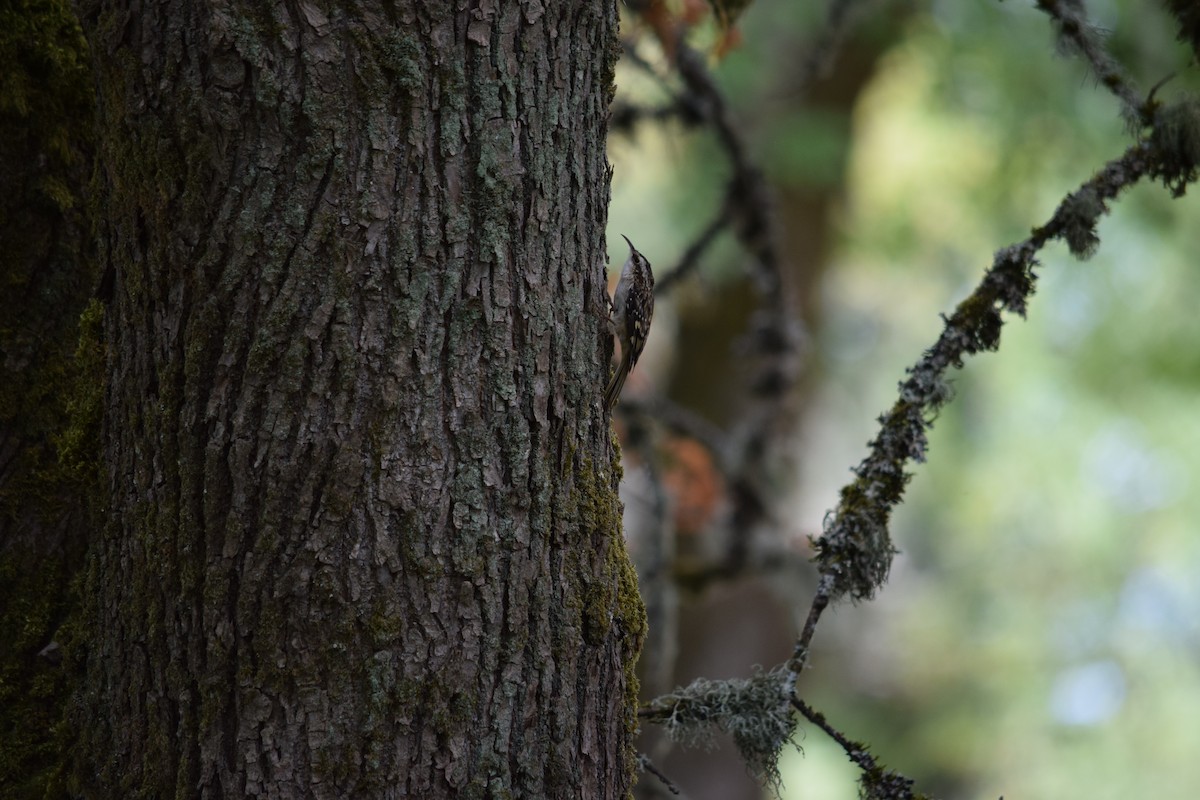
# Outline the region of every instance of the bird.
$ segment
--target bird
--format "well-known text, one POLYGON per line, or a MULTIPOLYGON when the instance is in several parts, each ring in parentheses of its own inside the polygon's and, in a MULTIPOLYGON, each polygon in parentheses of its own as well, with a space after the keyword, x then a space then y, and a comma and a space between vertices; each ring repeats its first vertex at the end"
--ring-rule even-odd
POLYGON ((621 360, 607 387, 605 394, 605 408, 607 413, 611 414, 628 375, 635 365, 647 341, 654 310, 654 278, 650 263, 633 245, 628 238, 622 235, 629 247, 630 253, 622 268, 620 277, 613 296, 611 321, 614 332, 621 344, 621 360))

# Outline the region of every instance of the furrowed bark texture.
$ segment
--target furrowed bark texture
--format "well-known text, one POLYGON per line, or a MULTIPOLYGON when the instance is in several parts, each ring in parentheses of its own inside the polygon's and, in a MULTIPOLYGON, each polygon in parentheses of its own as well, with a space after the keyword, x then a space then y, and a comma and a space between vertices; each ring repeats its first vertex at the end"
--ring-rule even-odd
POLYGON ((616 40, 616 6, 589 2, 277 4, 178 1, 85 8, 99 88, 102 182, 108 219, 100 247, 116 276, 106 330, 110 355, 105 444, 112 520, 94 549, 87 588, 96 635, 82 705, 81 788, 120 797, 623 797, 630 787, 636 686, 631 675, 645 620, 620 535, 616 461, 600 399, 608 348, 602 323, 604 238, 609 176, 604 147, 616 40))

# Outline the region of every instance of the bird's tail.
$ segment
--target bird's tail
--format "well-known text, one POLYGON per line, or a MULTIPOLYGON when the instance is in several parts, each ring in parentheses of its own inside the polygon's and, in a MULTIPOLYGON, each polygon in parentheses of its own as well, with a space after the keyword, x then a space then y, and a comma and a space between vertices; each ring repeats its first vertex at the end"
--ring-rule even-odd
POLYGON ((611 414, 622 389, 631 367, 630 360, 631 352, 623 352, 618 366, 609 383, 605 393, 605 405, 606 413, 611 414))

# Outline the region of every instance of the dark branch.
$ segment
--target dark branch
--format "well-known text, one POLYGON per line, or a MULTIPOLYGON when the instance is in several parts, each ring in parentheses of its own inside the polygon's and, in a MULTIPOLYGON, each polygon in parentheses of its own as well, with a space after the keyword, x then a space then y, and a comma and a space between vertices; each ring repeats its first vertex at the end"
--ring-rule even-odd
POLYGON ((777 293, 782 283, 778 271, 781 265, 778 244, 778 234, 770 193, 763 174, 748 156, 746 147, 734 125, 725 99, 700 54, 685 44, 679 43, 676 64, 680 75, 688 89, 699 99, 701 111, 714 130, 718 141, 730 162, 733 171, 727 190, 726 205, 736 213, 736 234, 760 265, 768 294, 777 293))
POLYGON ((810 645, 820 618, 831 600, 834 586, 834 581, 831 575, 822 575, 820 580, 804 624, 794 649, 793 655, 788 664, 789 669, 796 678, 807 662, 810 645))
POLYGON ((655 292, 657 296, 665 296, 680 281, 692 272, 699 264, 704 254, 722 231, 732 222, 733 214, 729 202, 725 202, 720 211, 689 246, 674 269, 670 270, 656 283, 655 292))
POLYGON ((672 795, 680 795, 680 791, 677 785, 651 762, 648 756, 643 753, 638 753, 638 765, 641 770, 650 774, 657 778, 666 788, 672 795))
POLYGON ((800 699, 793 697, 792 704, 804 717, 823 731, 842 747, 847 756, 862 772, 860 783, 863 790, 862 795, 867 798, 887 798, 887 800, 916 800, 925 796, 912 791, 914 781, 900 774, 882 768, 864 744, 851 740, 827 722, 824 716, 800 699))
POLYGON ((865 744, 851 740, 831 725, 822 714, 798 698, 793 697, 791 703, 806 719, 821 729, 843 749, 849 759, 864 771, 873 769, 878 765, 865 744))
POLYGON ((808 52, 803 60, 793 91, 803 92, 815 79, 826 76, 851 24, 867 3, 862 0, 831 0, 827 9, 825 23, 808 47, 808 52))

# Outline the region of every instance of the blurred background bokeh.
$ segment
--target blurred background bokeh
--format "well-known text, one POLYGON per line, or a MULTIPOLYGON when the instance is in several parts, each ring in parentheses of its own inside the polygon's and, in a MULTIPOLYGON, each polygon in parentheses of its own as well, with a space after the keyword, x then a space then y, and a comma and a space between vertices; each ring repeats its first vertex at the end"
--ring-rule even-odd
MULTIPOLYGON (((899 551, 888 583, 872 603, 838 606, 822 621, 799 692, 846 734, 869 743, 880 760, 940 798, 1192 798, 1200 795, 1200 221, 1198 201, 1145 182, 1112 203, 1095 256, 1081 263, 1059 243, 1046 248, 1027 320, 1008 318, 998 353, 979 356, 951 376, 956 394, 932 430, 928 464, 920 465, 891 527, 899 551)), ((710 64, 751 151, 772 185, 790 269, 788 287, 806 329, 806 343, 770 534, 783 549, 802 554, 862 456, 907 367, 937 338, 945 314, 978 282, 995 252, 1047 221, 1060 201, 1133 140, 1116 102, 1076 59, 1057 53, 1049 21, 1028 2, 868 3, 822 77, 804 88, 792 83, 821 27, 825 5, 756 0, 739 23, 741 43, 710 64)), ((725 430, 735 425, 741 337, 756 300, 743 251, 726 233, 693 276, 659 304, 653 337, 628 392, 660 392, 725 430)), ((716 211, 729 171, 708 130, 671 122, 613 132, 609 153, 615 169, 609 228, 613 262, 621 263, 625 232, 659 269, 669 268, 716 211)), ((785 659, 815 584, 812 569, 705 581, 679 592, 677 654, 669 684, 742 675, 785 659)), ((1175 73, 1157 93, 1168 102, 1200 84, 1189 50, 1176 42, 1173 22, 1157 3, 1089 2, 1091 18, 1110 32, 1109 45, 1142 92, 1175 73)), ((857 770, 821 731, 801 722, 798 745, 783 761, 784 798, 857 798, 857 770)), ((698 757, 673 750, 656 763, 694 799, 762 796, 740 766, 721 749, 698 757)), ((718 526, 686 517, 705 472, 678 448, 673 459, 657 456, 678 512, 670 548, 681 558, 702 551, 718 526)), ((622 60, 617 101, 652 105, 668 95, 670 69, 659 45, 631 14, 623 25, 635 52, 661 76, 622 60)), ((635 552, 640 495, 636 457, 627 468, 627 523, 635 552)))

